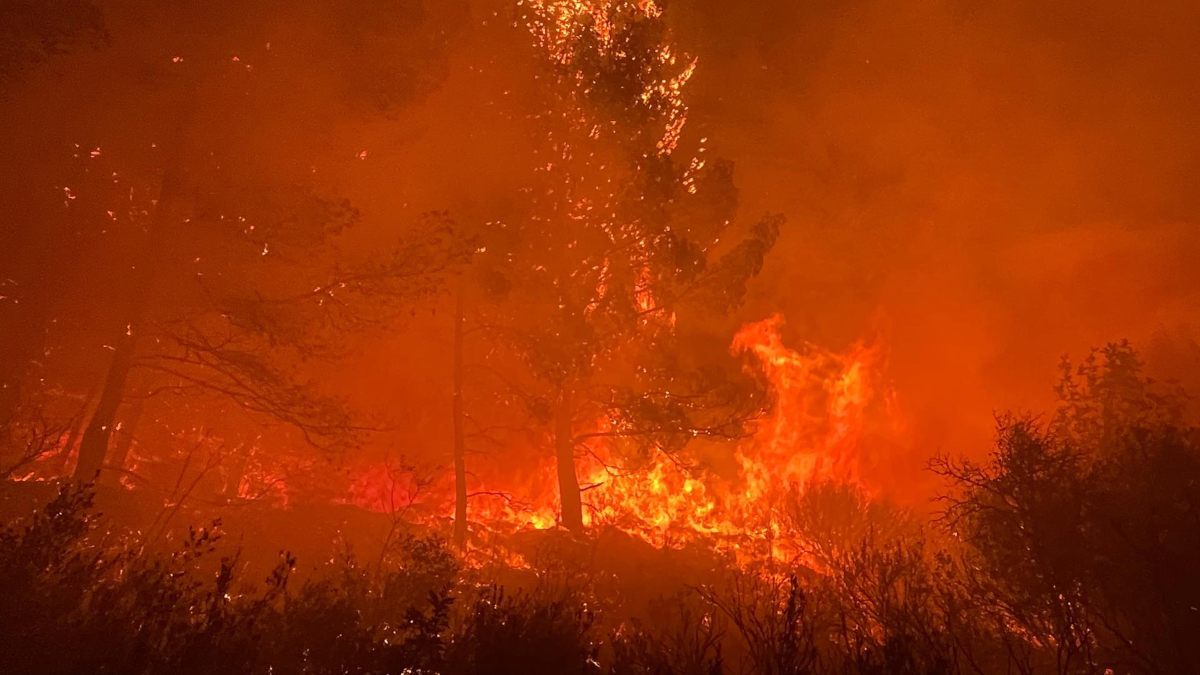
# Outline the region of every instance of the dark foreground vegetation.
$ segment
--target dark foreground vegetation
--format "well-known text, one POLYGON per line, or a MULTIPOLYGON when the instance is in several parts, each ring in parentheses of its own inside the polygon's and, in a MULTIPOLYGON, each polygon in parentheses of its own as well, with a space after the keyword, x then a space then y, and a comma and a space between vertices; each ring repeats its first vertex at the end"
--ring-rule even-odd
POLYGON ((1187 421, 1185 398, 1141 378, 1131 350, 1111 347, 1062 380, 1058 413, 1045 418, 1001 417, 991 459, 984 465, 941 458, 931 468, 948 479, 940 521, 929 524, 834 484, 809 486, 778 514, 784 530, 795 532, 800 556, 739 562, 698 544, 675 550, 655 549, 600 531, 583 538, 561 531, 536 533, 528 564, 482 563, 458 556, 435 535, 412 533, 397 538, 378 560, 363 562, 347 549, 298 579, 296 558, 283 552, 266 580, 248 575, 236 547, 220 541, 219 524, 191 531, 172 551, 153 550, 95 513, 92 488, 66 485, 36 513, 0 532, 0 673, 580 673, 714 675, 721 673, 1200 673, 1200 431, 1187 421))

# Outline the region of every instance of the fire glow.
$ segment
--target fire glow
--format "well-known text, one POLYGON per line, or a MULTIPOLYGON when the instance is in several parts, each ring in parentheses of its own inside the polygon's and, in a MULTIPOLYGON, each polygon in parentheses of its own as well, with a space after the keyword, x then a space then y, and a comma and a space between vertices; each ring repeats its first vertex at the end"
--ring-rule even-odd
MULTIPOLYGON (((808 343, 794 349, 783 341, 784 317, 776 315, 741 327, 730 344, 731 354, 747 356, 747 365, 766 378, 771 405, 733 452, 733 471, 724 471, 683 457, 657 453, 641 466, 622 466, 612 442, 590 444, 591 453, 576 461, 585 503, 584 522, 590 528, 612 527, 655 545, 674 545, 703 539, 717 546, 739 549, 786 538, 777 521, 787 502, 814 482, 828 481, 853 485, 868 493, 875 489, 862 475, 865 427, 871 423, 894 425, 896 412, 890 404, 891 394, 884 384, 879 348, 858 343, 839 354, 808 343), (867 419, 873 414, 888 418, 883 420, 867 419)), ((473 533, 486 538, 486 532, 554 528, 559 521, 553 459, 549 457, 533 470, 531 484, 542 488, 532 494, 512 493, 501 477, 477 491, 470 508, 473 533)), ((361 470, 355 480, 351 503, 377 512, 394 512, 422 499, 439 500, 436 486, 423 495, 417 485, 378 465, 361 470)), ((452 513, 452 502, 445 505, 433 511, 452 513)))

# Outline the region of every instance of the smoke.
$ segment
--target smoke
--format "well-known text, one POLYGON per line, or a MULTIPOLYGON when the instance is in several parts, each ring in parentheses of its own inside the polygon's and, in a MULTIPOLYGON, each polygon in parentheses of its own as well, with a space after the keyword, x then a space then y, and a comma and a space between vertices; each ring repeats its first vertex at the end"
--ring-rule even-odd
MULTIPOLYGON (((1134 6, 1114 1, 990 3, 942 0, 921 3, 676 0, 665 4, 680 49, 700 59, 689 89, 688 137, 707 139, 708 154, 734 160, 744 225, 766 212, 784 213, 789 222, 740 315, 730 319, 728 329, 781 312, 789 346, 807 342, 837 351, 864 340, 880 347, 908 439, 871 463, 900 482, 924 481, 923 463, 935 451, 981 453, 990 441, 993 410, 1048 408, 1058 359, 1125 337, 1140 348, 1152 374, 1200 386, 1199 192, 1194 187, 1200 155, 1197 30, 1200 5, 1179 0, 1134 6)), ((229 47, 211 47, 236 76, 275 83, 250 100, 224 87, 228 100, 208 101, 215 130, 236 119, 257 130, 251 154, 272 158, 354 203, 362 217, 347 246, 367 250, 388 245, 429 210, 444 210, 462 224, 484 221, 521 200, 536 83, 527 36, 511 27, 512 5, 504 0, 377 2, 360 8, 268 2, 249 16, 231 6, 207 20, 230 23, 229 47)), ((4 146, 29 161, 4 163, 3 175, 51 190, 58 154, 105 131, 147 146, 168 98, 145 77, 103 77, 121 53, 101 44, 74 52, 17 82, 2 108, 21 124, 4 146)), ((448 461, 450 304, 439 300, 418 307, 392 333, 355 336, 351 360, 319 374, 395 432, 362 453, 403 455, 434 465, 448 461)), ((173 41, 147 49, 129 36, 188 34, 188 26, 165 28, 144 5, 128 2, 105 10, 112 43, 163 63, 196 47, 173 41)))
MULTIPOLYGON (((1126 337, 1136 343, 1156 376, 1200 382, 1200 274, 1190 260, 1200 247, 1200 195, 1191 186, 1200 154, 1200 95, 1191 84, 1200 56, 1193 47, 1199 9, 1186 1, 1134 8, 1120 3, 1008 3, 984 7, 965 2, 895 3, 678 0, 667 7, 681 49, 700 58, 689 96, 688 135, 707 138, 711 154, 735 161, 744 221, 772 211, 787 215, 788 225, 734 326, 779 312, 788 317, 785 338, 842 350, 865 338, 882 344, 898 407, 907 421, 904 447, 880 448, 872 463, 906 486, 930 481, 923 464, 935 452, 983 453, 991 440, 994 411, 1048 409, 1061 356, 1083 357, 1089 348, 1126 337)), ((505 12, 478 2, 452 49, 446 81, 435 94, 386 125, 352 131, 372 154, 351 166, 344 185, 371 219, 371 204, 386 203, 387 218, 441 207, 468 221, 503 209, 519 188, 515 175, 525 137, 521 91, 530 84, 527 47, 506 30, 505 12)), ((430 353, 429 360, 396 359, 395 371, 373 367, 366 379, 382 401, 407 400, 414 390, 444 393, 444 341, 431 345, 408 336, 387 341, 370 355, 430 353)), ((423 422, 415 446, 444 447, 444 429, 425 401, 408 406, 423 422)), ((420 334, 449 334, 444 308, 422 319, 420 334)))
POLYGON ((1191 188, 1200 155, 1200 94, 1193 84, 1200 57, 1194 48, 1200 9, 1193 3, 1045 3, 719 2, 697 1, 672 4, 684 44, 700 55, 692 116, 717 152, 736 160, 745 211, 784 211, 791 223, 756 287, 748 317, 782 310, 796 336, 834 347, 877 332, 888 345, 897 394, 914 425, 914 464, 935 450, 980 452, 989 440, 992 410, 1043 408, 1052 404, 1054 369, 1062 353, 1082 357, 1090 347, 1126 337, 1134 341, 1158 376, 1195 380, 1200 306, 1200 273, 1191 261, 1200 246, 1200 194, 1191 188))

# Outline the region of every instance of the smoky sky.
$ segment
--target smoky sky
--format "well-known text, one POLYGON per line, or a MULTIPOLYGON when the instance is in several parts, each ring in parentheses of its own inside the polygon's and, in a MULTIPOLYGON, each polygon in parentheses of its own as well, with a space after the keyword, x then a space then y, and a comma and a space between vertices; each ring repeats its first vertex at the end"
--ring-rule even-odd
MULTIPOLYGON (((787 317, 787 338, 839 349, 866 338, 884 345, 887 373, 910 430, 904 447, 887 460, 912 481, 928 480, 920 467, 935 452, 983 453, 991 437, 994 413, 1008 410, 1038 412, 1052 407, 1059 357, 1083 358, 1090 348, 1127 337, 1140 349, 1153 375, 1195 383, 1200 372, 1200 272, 1196 271, 1200 193, 1192 187, 1200 149, 1197 31, 1200 9, 1186 1, 1134 7, 1122 3, 816 2, 725 2, 676 0, 667 7, 680 49, 697 57, 687 134, 706 138, 712 153, 735 161, 743 221, 774 211, 789 218, 785 232, 732 326, 780 311, 787 317)), ((504 207, 518 185, 509 165, 527 139, 514 98, 530 76, 521 40, 506 32, 503 13, 478 3, 451 50, 447 75, 437 91, 390 123, 346 132, 372 154, 363 162, 350 162, 343 186, 364 203, 384 203, 398 214, 442 207, 470 219, 504 207)), ((378 368, 363 376, 402 401, 417 391, 446 393, 446 374, 436 364, 445 341, 423 342, 410 335, 383 342, 373 354, 401 354, 395 372, 378 368)), ((432 436, 412 443, 438 446, 440 409, 409 402, 432 436)), ((415 318, 422 332, 445 330, 444 313, 415 318)))
MULTIPOLYGON (((710 153, 734 161, 744 223, 774 211, 788 217, 785 232, 728 330, 778 311, 787 317, 786 340, 842 349, 859 340, 874 340, 887 352, 886 372, 911 433, 893 462, 915 481, 926 458, 938 451, 977 453, 987 447, 995 411, 1047 409, 1060 355, 1082 358, 1091 347, 1128 337, 1140 349, 1154 375, 1200 385, 1200 231, 1200 191, 1194 189, 1200 154, 1200 39, 1200 5, 1193 2, 838 2, 675 0, 666 6, 678 48, 699 59, 689 90, 688 137, 706 137, 710 153)), ((266 2, 245 19, 256 44, 239 56, 274 65, 286 111, 265 96, 253 111, 263 123, 263 153, 284 145, 329 190, 352 200, 363 220, 350 239, 369 249, 436 209, 462 221, 485 220, 517 200, 529 137, 527 97, 534 73, 528 41, 512 24, 507 2, 416 2, 371 2, 370 20, 347 7, 304 2, 302 10, 266 2), (411 72, 402 91, 379 94, 372 83, 411 72), (402 32, 411 48, 395 47, 386 32, 402 32)), ((358 359, 325 372, 332 385, 404 431, 381 443, 409 455, 440 456, 449 434, 448 318, 444 302, 419 306, 395 331, 353 337, 358 359)), ((39 118, 66 125, 95 113, 70 107, 64 86, 81 86, 116 118, 145 106, 120 101, 92 67, 83 86, 62 63, 54 64, 8 101, 33 126, 39 118)), ((125 3, 108 7, 115 44, 134 30, 155 30, 151 4, 125 3)))
POLYGON ((890 348, 891 374, 926 450, 972 451, 987 442, 992 410, 1043 408, 1051 404, 1058 356, 1083 357, 1090 347, 1126 337, 1136 343, 1157 376, 1195 381, 1200 294, 1196 264, 1200 194, 1193 187, 1200 147, 1197 31, 1200 9, 1193 3, 1007 3, 676 2, 680 38, 700 56, 692 118, 719 151, 737 161, 745 209, 786 212, 791 224, 758 284, 749 314, 783 310, 797 336, 834 345, 877 331, 890 348))

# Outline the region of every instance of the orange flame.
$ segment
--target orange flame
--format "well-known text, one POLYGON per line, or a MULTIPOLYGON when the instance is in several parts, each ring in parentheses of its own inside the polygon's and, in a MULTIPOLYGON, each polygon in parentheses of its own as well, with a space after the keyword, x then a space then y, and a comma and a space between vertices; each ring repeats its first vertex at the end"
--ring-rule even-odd
MULTIPOLYGON (((871 402, 886 401, 888 392, 880 384, 880 350, 860 343, 839 354, 807 343, 795 349, 784 344, 781 334, 784 319, 778 315, 742 327, 732 341, 731 352, 750 355, 752 366, 766 378, 773 404, 750 436, 739 443, 734 454, 737 475, 723 476, 716 471, 661 453, 637 470, 618 470, 613 447, 595 446, 590 457, 581 461, 578 469, 587 507, 585 522, 592 527, 613 527, 660 546, 703 538, 738 551, 767 541, 773 555, 786 547, 777 517, 788 499, 814 481, 831 480, 870 489, 860 476, 864 431, 871 402)), ((534 472, 544 490, 524 503, 492 501, 471 505, 473 518, 497 529, 546 528, 555 526, 558 506, 551 463, 547 462, 534 472)), ((891 414, 889 406, 881 406, 885 414, 891 414)))
POLYGON ((735 352, 748 352, 754 356, 768 379, 776 402, 770 419, 749 442, 739 449, 739 461, 752 499, 769 494, 772 487, 802 485, 817 479, 859 483, 859 452, 866 406, 874 399, 873 383, 878 379, 878 351, 859 343, 843 354, 837 354, 807 343, 798 351, 783 345, 780 330, 785 320, 777 314, 767 319, 744 326, 735 336, 732 347, 735 352))

